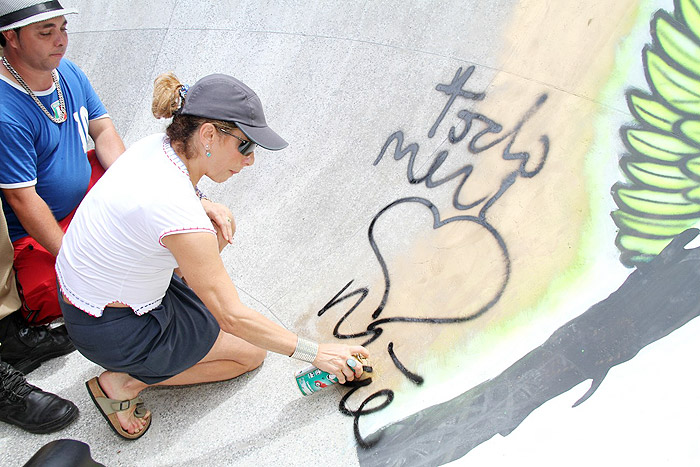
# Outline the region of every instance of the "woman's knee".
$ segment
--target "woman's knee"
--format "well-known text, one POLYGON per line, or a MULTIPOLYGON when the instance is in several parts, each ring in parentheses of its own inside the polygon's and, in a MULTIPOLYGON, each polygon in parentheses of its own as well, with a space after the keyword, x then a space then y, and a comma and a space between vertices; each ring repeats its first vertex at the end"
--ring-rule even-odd
POLYGON ((267 350, 254 346, 252 346, 253 348, 250 353, 246 357, 246 362, 243 364, 249 369, 246 371, 251 371, 259 367, 263 362, 267 355, 267 350))
POLYGON ((221 331, 221 332, 210 353, 205 357, 204 361, 219 360, 230 360, 245 368, 245 371, 250 371, 260 366, 266 357, 267 351, 231 334, 221 331))

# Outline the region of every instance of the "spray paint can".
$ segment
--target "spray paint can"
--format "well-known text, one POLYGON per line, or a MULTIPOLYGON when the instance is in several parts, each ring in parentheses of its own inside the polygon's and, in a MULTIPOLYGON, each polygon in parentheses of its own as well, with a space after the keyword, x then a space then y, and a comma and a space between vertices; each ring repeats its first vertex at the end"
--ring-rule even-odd
POLYGON ((295 378, 298 386, 303 395, 310 395, 326 387, 336 384, 338 381, 335 376, 319 369, 312 365, 295 372, 295 378))
MULTIPOLYGON (((304 396, 310 395, 334 384, 338 383, 336 376, 327 372, 321 370, 312 365, 308 366, 308 367, 301 369, 295 373, 295 377, 298 387, 304 396)), ((366 369, 366 359, 360 355, 357 355, 353 357, 366 369)))

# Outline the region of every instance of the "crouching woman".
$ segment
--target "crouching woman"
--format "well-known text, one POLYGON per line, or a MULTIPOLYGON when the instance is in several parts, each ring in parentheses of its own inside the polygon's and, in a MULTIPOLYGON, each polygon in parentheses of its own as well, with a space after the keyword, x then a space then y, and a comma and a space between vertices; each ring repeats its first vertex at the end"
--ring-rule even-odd
POLYGON ((56 261, 62 310, 67 330, 79 352, 107 370, 86 383, 92 399, 115 432, 128 440, 143 436, 152 421, 138 394, 151 385, 183 385, 232 379, 261 365, 267 350, 301 359, 335 375, 341 383, 361 376, 362 366, 353 359, 353 355, 369 356, 365 347, 336 344, 317 344, 297 336, 242 303, 218 253, 234 236, 233 218, 227 207, 200 199, 197 183, 204 175, 219 184, 253 164, 257 145, 269 150, 281 150, 288 144, 266 124, 260 99, 248 86, 230 76, 217 74, 204 77, 188 90, 171 73, 156 78, 153 109, 155 117, 174 117, 165 134, 152 135, 132 145, 108 170, 79 206, 56 261))

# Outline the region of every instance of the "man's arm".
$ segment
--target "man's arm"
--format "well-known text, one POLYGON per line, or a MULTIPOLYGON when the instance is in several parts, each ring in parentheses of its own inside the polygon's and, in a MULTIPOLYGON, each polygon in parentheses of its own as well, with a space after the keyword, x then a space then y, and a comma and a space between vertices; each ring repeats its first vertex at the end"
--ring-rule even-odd
POLYGON ((57 255, 61 245, 64 233, 50 209, 43 199, 37 194, 34 186, 12 189, 3 189, 3 193, 8 203, 14 212, 27 233, 49 252, 55 256, 57 255))
POLYGON ((125 147, 121 139, 116 130, 111 118, 106 117, 93 120, 89 122, 88 132, 95 144, 95 149, 97 157, 104 169, 108 169, 115 160, 125 151, 125 147))

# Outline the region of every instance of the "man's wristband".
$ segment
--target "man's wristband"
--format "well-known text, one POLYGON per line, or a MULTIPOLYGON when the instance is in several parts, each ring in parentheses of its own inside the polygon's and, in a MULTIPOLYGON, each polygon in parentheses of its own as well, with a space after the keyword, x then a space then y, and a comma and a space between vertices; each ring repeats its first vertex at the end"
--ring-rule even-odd
POLYGON ((298 336, 297 344, 295 349, 291 357, 305 362, 311 363, 315 360, 318 353, 319 346, 318 343, 299 337, 298 336))

